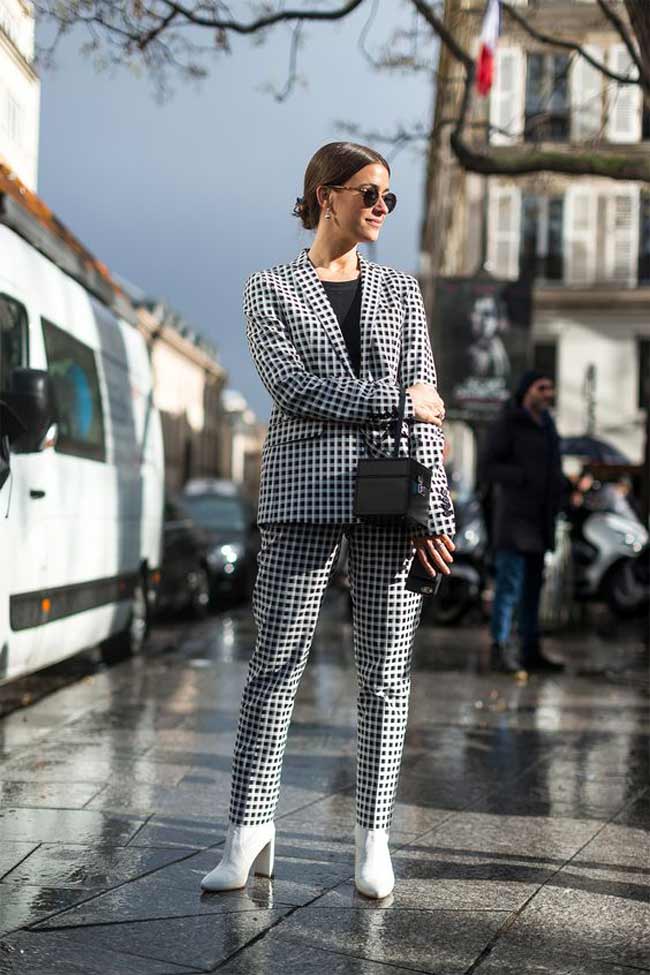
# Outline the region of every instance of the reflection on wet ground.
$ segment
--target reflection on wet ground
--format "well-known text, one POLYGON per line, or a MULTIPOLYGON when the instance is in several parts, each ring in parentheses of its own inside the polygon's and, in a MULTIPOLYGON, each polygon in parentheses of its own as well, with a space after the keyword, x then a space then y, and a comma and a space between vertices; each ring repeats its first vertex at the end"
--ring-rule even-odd
POLYGON ((5 701, 37 702, 6 714, 0 725, 0 973, 154 975, 218 970, 233 975, 281 971, 286 975, 329 969, 340 975, 390 975, 394 972, 622 975, 650 970, 650 766, 647 656, 642 625, 614 626, 604 618, 545 642, 548 655, 567 662, 566 672, 520 680, 488 672, 488 640, 480 625, 440 631, 421 624, 416 641, 408 734, 391 838, 397 885, 391 897, 375 903, 356 894, 353 883, 353 845, 356 705, 351 626, 341 594, 327 593, 310 660, 298 693, 284 764, 274 879, 252 878, 245 890, 201 896, 198 881, 219 859, 228 807, 230 764, 239 700, 255 630, 248 606, 197 623, 158 626, 146 656, 106 670, 89 657, 39 684, 5 691, 5 701))

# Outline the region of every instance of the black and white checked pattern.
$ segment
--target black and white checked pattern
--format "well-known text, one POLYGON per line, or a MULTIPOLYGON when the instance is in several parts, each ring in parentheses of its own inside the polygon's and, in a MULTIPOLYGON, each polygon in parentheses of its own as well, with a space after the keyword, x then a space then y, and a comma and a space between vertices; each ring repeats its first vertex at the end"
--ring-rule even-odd
POLYGON ((350 525, 295 523, 260 524, 261 538, 253 602, 258 637, 246 679, 234 751, 229 820, 240 825, 258 825, 273 819, 279 794, 282 762, 296 691, 308 657, 324 591, 335 564, 343 532, 349 538, 349 571, 353 604, 354 651, 358 677, 357 776, 356 817, 359 824, 369 828, 390 827, 397 786, 407 720, 413 638, 419 621, 423 597, 403 588, 414 553, 407 528, 398 522, 385 527, 364 523, 350 525))
MULTIPOLYGON (((397 414, 399 390, 418 381, 436 383, 436 373, 420 287, 415 277, 374 263, 359 255, 361 274, 361 371, 356 377, 337 318, 305 248, 294 261, 254 273, 247 280, 244 295, 247 337, 256 368, 274 403, 263 448, 258 513, 258 522, 358 523, 360 519, 353 514, 355 475, 360 458, 383 456, 392 451, 394 436, 390 420, 397 414)), ((431 508, 428 526, 413 530, 412 534, 454 534, 454 516, 443 463, 444 433, 432 424, 410 422, 410 454, 432 471, 431 508)), ((407 456, 407 435, 401 437, 400 456, 407 456)), ((406 415, 413 417, 413 403, 406 396, 406 415)))

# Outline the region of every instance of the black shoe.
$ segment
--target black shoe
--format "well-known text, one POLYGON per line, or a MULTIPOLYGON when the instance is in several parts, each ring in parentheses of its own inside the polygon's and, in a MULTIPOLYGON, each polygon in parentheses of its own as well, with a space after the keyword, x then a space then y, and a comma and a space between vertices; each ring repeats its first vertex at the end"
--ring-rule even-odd
POLYGON ((523 665, 527 671, 536 671, 555 672, 557 673, 565 671, 565 664, 553 661, 545 657, 538 649, 530 653, 522 652, 523 660, 523 665))
POLYGON ((493 670, 503 673, 516 673, 525 669, 520 660, 517 650, 512 646, 494 641, 491 646, 490 653, 490 665, 493 670))

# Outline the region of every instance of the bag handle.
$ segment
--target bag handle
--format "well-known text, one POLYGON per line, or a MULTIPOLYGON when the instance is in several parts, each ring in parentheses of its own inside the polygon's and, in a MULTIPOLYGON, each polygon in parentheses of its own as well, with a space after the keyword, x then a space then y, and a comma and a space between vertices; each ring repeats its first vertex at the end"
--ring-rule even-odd
MULTIPOLYGON (((398 406, 398 413, 394 421, 394 443, 393 456, 399 458, 399 449, 403 424, 410 421, 411 417, 405 418, 406 398, 406 389, 401 386, 400 390, 398 406)), ((410 458, 410 437, 407 441, 408 455, 410 458)))

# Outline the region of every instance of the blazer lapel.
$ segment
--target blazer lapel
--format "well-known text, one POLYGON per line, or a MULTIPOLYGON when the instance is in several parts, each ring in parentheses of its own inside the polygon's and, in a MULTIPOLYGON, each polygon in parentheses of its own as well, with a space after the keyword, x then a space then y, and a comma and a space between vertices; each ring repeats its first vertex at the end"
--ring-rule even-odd
MULTIPOLYGON (((313 265, 307 255, 307 249, 302 249, 293 264, 296 283, 306 302, 317 314, 336 352, 342 360, 353 378, 357 378, 351 363, 343 336, 335 313, 313 265)), ((366 378, 370 346, 370 337, 375 318, 375 314, 381 286, 381 269, 359 254, 362 293, 361 298, 360 326, 361 334, 361 355, 360 378, 366 378)))
POLYGON ((376 314, 382 286, 382 272, 379 266, 367 260, 363 255, 359 254, 362 282, 361 313, 361 359, 360 378, 371 380, 375 378, 370 374, 369 362, 370 358, 371 338, 372 332, 376 325, 377 314, 376 314))

